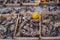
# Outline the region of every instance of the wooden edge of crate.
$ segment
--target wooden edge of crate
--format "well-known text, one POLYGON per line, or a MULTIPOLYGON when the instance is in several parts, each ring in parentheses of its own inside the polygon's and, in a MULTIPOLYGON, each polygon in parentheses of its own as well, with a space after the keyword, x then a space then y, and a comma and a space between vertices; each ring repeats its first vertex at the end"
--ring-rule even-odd
MULTIPOLYGON (((41 24, 42 26, 41 21, 41 17, 39 18, 40 20, 40 25, 39 23, 40 27, 39 26, 40 29, 40 33, 39 37, 41 40, 41 24)), ((42 15, 41 14, 41 16, 42 16, 42 15)))
POLYGON ((20 6, 20 4, 4 4, 7 6, 20 6))
POLYGON ((34 4, 33 2, 29 3, 22 2, 24 3, 21 4, 26 5, 40 5, 38 4, 42 1, 40 0, 35 0, 34 4))
POLYGON ((13 35, 15 38, 16 35, 17 29, 18 31, 18 27, 19 15, 18 16, 15 28, 14 29, 13 35))
POLYGON ((47 14, 56 14, 54 15, 59 14, 60 14, 60 10, 56 10, 58 11, 50 11, 52 12, 48 11, 47 14))
POLYGON ((37 37, 15 37, 13 38, 25 39, 40 39, 37 37))
POLYGON ((39 37, 41 37, 41 15, 39 18, 40 22, 39 20, 40 23, 39 24, 39 35, 40 33, 39 37))
POLYGON ((60 39, 60 37, 41 37, 41 39, 60 39))
POLYGON ((15 37, 12 39, 0 39, 1 40, 38 40, 40 38, 36 37, 15 37))
POLYGON ((55 2, 41 2, 41 4, 58 4, 55 2))
POLYGON ((0 39, 1 40, 15 40, 13 39, 0 39))
POLYGON ((0 14, 0 16, 4 16, 7 17, 17 15, 19 14, 0 14))
POLYGON ((21 3, 24 5, 39 5, 39 3, 21 3))

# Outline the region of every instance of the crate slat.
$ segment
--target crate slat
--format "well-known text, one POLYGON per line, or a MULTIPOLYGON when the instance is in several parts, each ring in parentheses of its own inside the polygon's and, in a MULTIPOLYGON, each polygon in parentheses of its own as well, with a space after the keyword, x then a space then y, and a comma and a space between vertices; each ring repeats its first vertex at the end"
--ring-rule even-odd
POLYGON ((21 3, 24 5, 39 5, 39 3, 21 3))
POLYGON ((60 39, 60 37, 41 37, 41 39, 60 39))
POLYGON ((15 40, 38 40, 40 38, 36 37, 15 37, 15 40))

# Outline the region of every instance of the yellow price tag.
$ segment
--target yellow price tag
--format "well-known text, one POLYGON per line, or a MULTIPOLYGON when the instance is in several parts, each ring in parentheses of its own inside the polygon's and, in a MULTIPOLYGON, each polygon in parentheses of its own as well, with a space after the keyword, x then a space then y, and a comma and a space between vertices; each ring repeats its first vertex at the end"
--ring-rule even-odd
POLYGON ((46 2, 46 0, 41 0, 41 2, 46 2))

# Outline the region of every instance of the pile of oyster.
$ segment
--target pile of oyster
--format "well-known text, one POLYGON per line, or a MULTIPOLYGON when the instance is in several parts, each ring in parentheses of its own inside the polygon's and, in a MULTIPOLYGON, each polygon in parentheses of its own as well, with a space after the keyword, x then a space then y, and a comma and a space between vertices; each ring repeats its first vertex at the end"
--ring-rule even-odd
POLYGON ((39 33, 39 20, 40 19, 36 20, 31 19, 31 13, 30 15, 28 11, 26 14, 22 15, 20 13, 19 18, 19 30, 20 30, 17 34, 16 36, 23 36, 27 37, 38 36, 39 35, 38 31, 39 33))
POLYGON ((3 15, 2 13, 2 16, 0 18, 0 38, 4 38, 2 39, 8 38, 12 38, 13 37, 12 34, 14 30, 15 25, 16 27, 17 15, 13 15, 7 14, 3 15))
POLYGON ((42 30, 42 34, 40 35, 45 36, 60 36, 60 30, 59 32, 60 28, 60 15, 56 14, 46 14, 46 15, 42 17, 42 28, 41 26, 42 30))

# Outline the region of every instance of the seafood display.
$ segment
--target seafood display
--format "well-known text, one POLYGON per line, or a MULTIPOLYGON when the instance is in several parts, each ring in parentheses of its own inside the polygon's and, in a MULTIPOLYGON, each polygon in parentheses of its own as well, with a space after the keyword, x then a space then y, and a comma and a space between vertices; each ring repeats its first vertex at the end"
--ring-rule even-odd
POLYGON ((0 0, 0 40, 10 40, 8 39, 13 40, 60 40, 60 0, 0 0))
POLYGON ((17 16, 18 15, 11 15, 7 14, 5 15, 1 15, 0 20, 0 38, 4 38, 2 39, 7 38, 12 38, 14 36, 12 35, 14 31, 14 27, 16 26, 17 16))
POLYGON ((46 37, 47 35, 47 37, 50 36, 52 37, 53 35, 53 37, 58 36, 60 36, 60 30, 59 32, 60 28, 60 18, 59 20, 60 16, 59 17, 60 14, 57 13, 56 15, 54 14, 47 14, 43 17, 42 18, 42 34, 41 35, 46 37))

